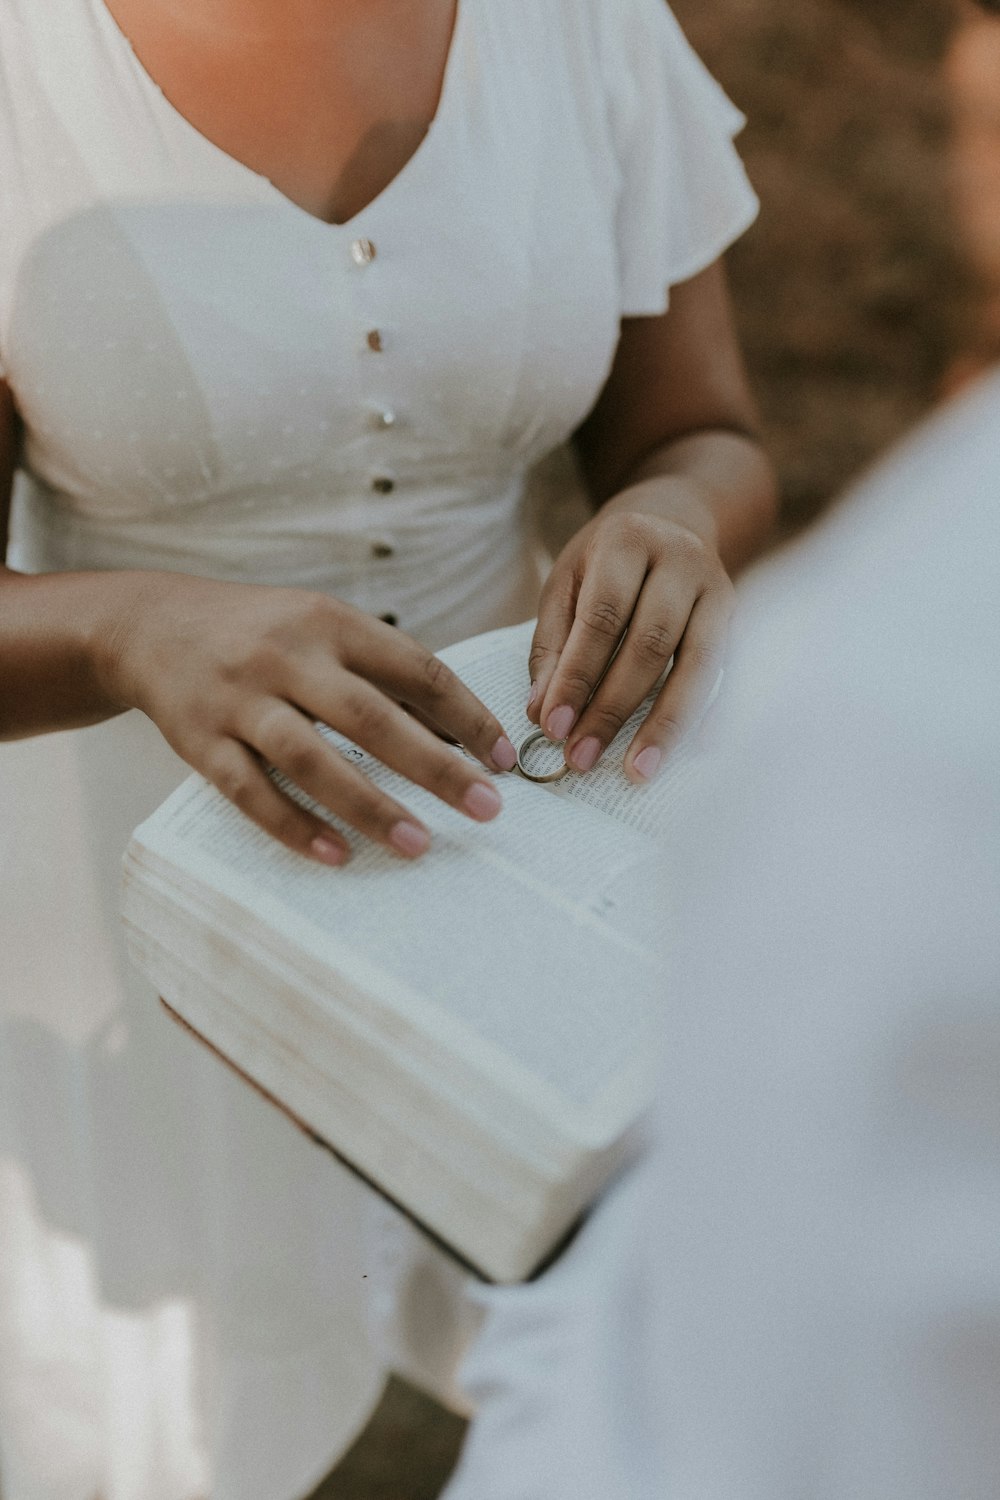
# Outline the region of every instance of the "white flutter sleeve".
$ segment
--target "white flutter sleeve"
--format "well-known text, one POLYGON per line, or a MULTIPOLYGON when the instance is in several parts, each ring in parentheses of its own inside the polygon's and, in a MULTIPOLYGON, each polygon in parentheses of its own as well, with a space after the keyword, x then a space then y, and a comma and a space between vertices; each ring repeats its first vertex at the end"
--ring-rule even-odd
POLYGON ((620 176, 616 221, 623 316, 658 315, 666 310, 670 288, 706 268, 751 225, 760 207, 732 141, 746 121, 696 55, 664 0, 601 0, 598 6, 604 77, 607 81, 611 133, 620 176))

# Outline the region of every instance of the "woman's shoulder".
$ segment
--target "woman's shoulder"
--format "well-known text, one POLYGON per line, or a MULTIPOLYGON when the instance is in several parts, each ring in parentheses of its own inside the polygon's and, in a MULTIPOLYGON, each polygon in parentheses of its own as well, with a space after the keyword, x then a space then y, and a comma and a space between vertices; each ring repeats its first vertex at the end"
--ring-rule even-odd
POLYGON ((622 315, 653 316, 665 311, 669 287, 703 270, 753 221, 758 205, 732 142, 744 121, 692 48, 666 0, 534 0, 552 30, 546 38, 552 56, 563 55, 579 120, 607 163, 618 241, 622 315))
MULTIPOLYGON (((559 56, 567 63, 584 111, 614 119, 636 113, 641 116, 673 104, 683 113, 692 95, 701 95, 722 118, 730 136, 743 123, 694 51, 667 0, 524 0, 524 22, 531 20, 545 29, 541 40, 550 57, 559 56)), ((507 12, 512 23, 514 5, 507 12)))
POLYGON ((548 25, 569 44, 581 44, 589 48, 594 61, 605 66, 625 63, 649 44, 657 47, 686 45, 679 24, 666 0, 540 0, 529 0, 532 9, 541 14, 548 25))
POLYGON ((733 107, 692 47, 667 0, 524 0, 526 11, 547 28, 544 40, 552 55, 566 59, 585 110, 606 115, 616 132, 654 128, 654 117, 669 111, 680 125, 686 116, 696 117, 697 126, 707 125, 731 138, 744 124, 742 115, 733 107))

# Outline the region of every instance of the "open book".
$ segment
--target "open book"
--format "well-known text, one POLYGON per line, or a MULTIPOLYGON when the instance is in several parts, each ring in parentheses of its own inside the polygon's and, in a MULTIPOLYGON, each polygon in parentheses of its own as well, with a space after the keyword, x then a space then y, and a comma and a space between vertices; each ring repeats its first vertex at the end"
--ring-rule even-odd
MULTIPOLYGON (((430 852, 414 865, 355 838, 353 858, 342 871, 319 867, 277 845, 199 777, 193 775, 135 832, 126 857, 123 911, 131 953, 176 1014, 287 1111, 482 1276, 499 1281, 523 1280, 545 1261, 627 1153, 650 1090, 650 1026, 664 986, 651 948, 663 916, 659 871, 665 832, 698 763, 682 750, 650 788, 629 787, 620 764, 638 715, 594 771, 541 786, 512 775, 499 779, 505 809, 492 824, 475 825, 336 736, 338 746, 425 821, 435 837, 430 852)), ((533 727, 524 715, 530 624, 477 637, 441 653, 519 742, 533 727)))

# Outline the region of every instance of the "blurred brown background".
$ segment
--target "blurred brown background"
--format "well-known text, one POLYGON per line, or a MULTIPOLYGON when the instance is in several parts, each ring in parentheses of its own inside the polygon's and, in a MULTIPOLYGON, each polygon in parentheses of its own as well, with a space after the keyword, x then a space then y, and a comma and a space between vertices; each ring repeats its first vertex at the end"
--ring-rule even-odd
POLYGON ((954 0, 678 0, 674 7, 693 43, 749 119, 740 148, 763 204, 760 220, 729 257, 746 350, 770 442, 782 475, 787 516, 792 525, 808 520, 844 483, 945 393, 1000 350, 1000 324, 986 312, 1000 293, 1000 22, 954 0))
MULTIPOLYGON (((730 256, 733 287, 745 346, 769 442, 781 472, 788 530, 809 522, 845 483, 930 408, 1000 355, 1000 19, 985 16, 970 0, 675 0, 675 10, 696 48, 750 120, 740 148, 763 203, 760 221, 730 256)), ((435 1500, 460 1446, 463 1424, 399 1382, 393 1382, 369 1430, 311 1500, 435 1500)))

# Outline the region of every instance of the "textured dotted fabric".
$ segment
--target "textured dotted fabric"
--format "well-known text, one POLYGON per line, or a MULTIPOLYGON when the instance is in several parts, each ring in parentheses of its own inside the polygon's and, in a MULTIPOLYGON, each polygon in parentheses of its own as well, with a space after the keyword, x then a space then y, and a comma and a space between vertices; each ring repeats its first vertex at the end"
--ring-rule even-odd
POLYGON ((368 207, 343 226, 324 224, 288 201, 270 182, 218 149, 175 110, 145 71, 101 0, 0 0, 4 35, 0 65, 0 361, 26 420, 29 487, 17 510, 17 541, 25 568, 153 566, 327 588, 378 614, 389 610, 433 644, 530 614, 537 584, 523 502, 525 474, 574 430, 597 396, 614 353, 620 315, 663 311, 671 284, 709 263, 752 217, 755 203, 729 139, 741 119, 692 55, 662 1, 462 0, 436 119, 410 162, 368 207))
MULTIPOLYGON (((438 116, 411 162, 361 214, 340 228, 312 218, 182 119, 139 64, 101 0, 0 0, 0 368, 25 419, 25 468, 15 497, 12 561, 26 571, 135 567, 320 588, 395 622, 434 645, 532 614, 539 580, 526 499, 534 467, 567 438, 595 400, 614 354, 621 315, 661 313, 673 284, 711 261, 753 216, 754 200, 730 141, 740 119, 690 52, 661 0, 461 0, 438 116)), ((309 1491, 367 1416, 388 1359, 444 1387, 462 1340, 462 1319, 402 1289, 428 1285, 412 1241, 365 1249, 361 1189, 164 1017, 147 987, 128 971, 118 938, 117 885, 127 835, 186 771, 146 719, 129 714, 89 730, 0 747, 0 1452, 5 1500, 290 1500, 309 1491), (370 1332, 368 1295, 376 1280, 381 1347, 370 1332)))

